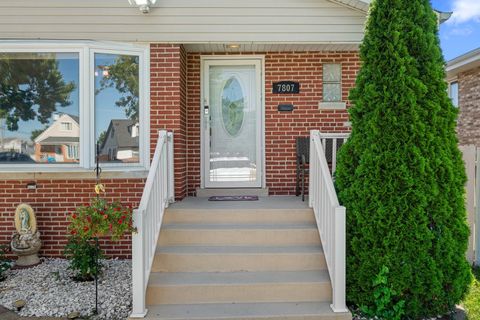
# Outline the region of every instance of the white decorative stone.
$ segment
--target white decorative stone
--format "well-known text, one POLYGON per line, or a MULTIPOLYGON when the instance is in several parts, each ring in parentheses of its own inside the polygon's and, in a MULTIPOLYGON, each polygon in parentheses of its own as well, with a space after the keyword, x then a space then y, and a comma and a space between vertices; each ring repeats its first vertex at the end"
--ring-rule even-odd
POLYGON ((22 299, 26 301, 25 307, 18 313, 22 316, 38 316, 65 317, 75 311, 79 312, 81 317, 92 316, 88 319, 127 319, 131 311, 132 298, 131 283, 131 260, 101 260, 104 267, 103 273, 99 278, 99 315, 91 316, 95 306, 95 282, 76 282, 72 280, 73 272, 68 270, 69 262, 63 259, 42 259, 43 263, 32 268, 7 271, 7 279, 0 283, 0 304, 15 311, 11 301, 22 299))

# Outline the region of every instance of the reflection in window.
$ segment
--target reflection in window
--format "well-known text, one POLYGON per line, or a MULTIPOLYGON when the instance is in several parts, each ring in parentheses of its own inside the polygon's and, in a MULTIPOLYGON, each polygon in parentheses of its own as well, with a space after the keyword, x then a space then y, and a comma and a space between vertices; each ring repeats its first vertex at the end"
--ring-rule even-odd
POLYGON ((73 127, 71 122, 62 122, 61 125, 62 130, 65 131, 71 131, 73 127))
POLYGON ((33 164, 38 163, 66 163, 79 162, 78 149, 80 132, 78 114, 79 116, 79 57, 77 53, 52 53, 40 52, 34 53, 14 52, 12 53, 0 53, 0 164, 11 163, 33 164), (69 147, 76 147, 77 151, 71 158, 68 153, 69 147), (62 123, 69 123, 67 131, 62 123))
POLYGON ((342 98, 341 77, 341 64, 323 64, 323 101, 328 102, 340 102, 342 98))
POLYGON ((239 132, 242 127, 243 122, 244 118, 244 94, 242 90, 241 86, 239 82, 235 77, 231 77, 226 83, 223 89, 222 94, 222 118, 224 127, 228 134, 232 136, 236 136, 239 132))
POLYGON ((100 162, 135 163, 139 163, 139 57, 130 55, 102 54, 98 53, 95 56, 95 138, 100 148, 100 162))

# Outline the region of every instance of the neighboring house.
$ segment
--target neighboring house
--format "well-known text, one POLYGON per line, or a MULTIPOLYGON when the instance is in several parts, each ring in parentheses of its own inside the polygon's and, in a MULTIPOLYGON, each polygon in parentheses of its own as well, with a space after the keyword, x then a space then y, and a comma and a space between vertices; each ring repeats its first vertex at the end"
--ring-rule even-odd
POLYGON ((449 95, 454 105, 459 108, 459 112, 457 122, 457 134, 460 146, 463 154, 468 181, 466 188, 467 192, 466 197, 466 204, 468 215, 468 219, 470 226, 470 234, 469 247, 467 253, 468 260, 478 265, 480 264, 480 228, 478 227, 480 220, 480 212, 476 198, 480 189, 480 181, 478 177, 480 154, 480 47, 478 49, 468 52, 458 57, 448 61, 446 69, 449 95))
POLYGON ((24 153, 26 151, 27 147, 27 143, 23 140, 19 138, 0 138, 0 152, 3 151, 12 151, 20 153, 24 153))
POLYGON ((34 139, 35 145, 35 161, 41 163, 53 163, 57 162, 66 163, 78 163, 79 159, 79 139, 80 135, 79 118, 80 117, 67 114, 63 114, 59 115, 54 115, 54 122, 43 131, 39 136, 34 139))
POLYGON ((138 162, 139 158, 138 156, 139 152, 139 123, 133 120, 115 119, 116 120, 111 120, 108 128, 105 134, 105 139, 100 148, 100 156, 102 160, 113 161, 117 160, 123 162, 138 162))
POLYGON ((458 124, 457 129, 459 141, 460 145, 466 145, 473 144, 480 148, 480 48, 479 48, 449 61, 446 68, 447 74, 447 80, 449 84, 449 94, 455 106, 459 108, 458 124))

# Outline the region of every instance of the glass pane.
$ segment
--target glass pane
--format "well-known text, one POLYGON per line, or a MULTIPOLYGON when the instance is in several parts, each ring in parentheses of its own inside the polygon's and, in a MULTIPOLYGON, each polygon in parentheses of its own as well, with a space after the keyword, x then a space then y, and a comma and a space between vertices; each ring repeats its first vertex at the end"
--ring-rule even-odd
POLYGON ((210 103, 210 172, 209 181, 214 182, 253 182, 257 180, 256 170, 257 142, 258 144, 256 114, 257 116, 255 66, 211 66, 209 72, 210 85, 209 89, 210 103))
POLYGON ((79 163, 78 147, 80 134, 79 123, 79 55, 75 53, 0 53, 0 164, 13 163, 25 164, 44 163, 79 163), (70 154, 69 149, 75 148, 76 152, 70 154))
POLYGON ((451 99, 454 106, 457 107, 458 107, 459 103, 458 96, 458 82, 453 82, 451 83, 450 84, 450 93, 449 95, 451 99))
POLYGON ((339 84, 328 84, 328 83, 323 85, 323 101, 330 102, 336 102, 341 101, 341 85, 339 84))
POLYGON ((100 157, 100 162, 117 163, 139 163, 139 137, 140 133, 139 114, 139 57, 129 55, 101 54, 97 53, 95 57, 95 141, 99 145, 100 157))
POLYGON ((326 82, 340 82, 341 80, 341 65, 339 64, 324 64, 323 67, 323 81, 326 82))
POLYGON ((244 98, 242 89, 238 80, 234 77, 231 77, 226 83, 223 89, 222 96, 222 118, 224 127, 226 131, 229 135, 234 136, 238 134, 242 126, 244 117, 244 98))

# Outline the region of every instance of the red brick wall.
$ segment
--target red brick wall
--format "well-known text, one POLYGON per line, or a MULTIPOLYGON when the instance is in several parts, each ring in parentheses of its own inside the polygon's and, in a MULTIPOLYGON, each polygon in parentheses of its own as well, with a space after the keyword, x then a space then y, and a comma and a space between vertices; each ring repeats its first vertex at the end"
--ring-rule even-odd
MULTIPOLYGON (((42 246, 40 253, 43 256, 62 256, 66 242, 67 230, 67 217, 77 207, 87 203, 95 196, 94 190, 95 180, 89 179, 68 179, 63 180, 37 180, 37 190, 28 190, 25 185, 33 180, 0 180, 0 244, 9 244, 14 230, 14 216, 16 207, 23 202, 30 204, 36 213, 38 230, 41 234, 42 246)), ((143 191, 144 179, 103 179, 107 192, 106 198, 120 201, 126 205, 138 206, 143 191)), ((108 256, 125 257, 131 257, 131 240, 129 236, 115 243, 101 239, 100 244, 108 256)))
POLYGON ((182 199, 186 194, 187 177, 186 162, 186 53, 182 46, 178 45, 151 44, 150 49, 150 82, 151 110, 150 128, 151 134, 151 152, 153 154, 158 138, 158 131, 161 129, 166 129, 174 132, 174 144, 175 186, 175 194, 177 199, 182 199))
MULTIPOLYGON (((266 179, 270 194, 277 195, 295 194, 295 138, 299 136, 307 136, 310 129, 319 129, 325 132, 348 132, 349 128, 344 125, 348 120, 348 114, 346 110, 319 110, 318 104, 322 99, 322 64, 331 62, 342 64, 343 101, 347 101, 348 93, 354 82, 360 65, 357 52, 267 52, 258 54, 265 55, 265 127, 266 179), (272 81, 290 80, 300 82, 301 86, 300 94, 272 94, 272 81), (277 105, 281 103, 292 103, 297 108, 292 112, 277 112, 277 105)), ((200 53, 187 53, 187 69, 188 73, 187 82, 187 117, 188 127, 187 131, 188 169, 188 194, 193 195, 196 188, 200 186, 200 53)))

